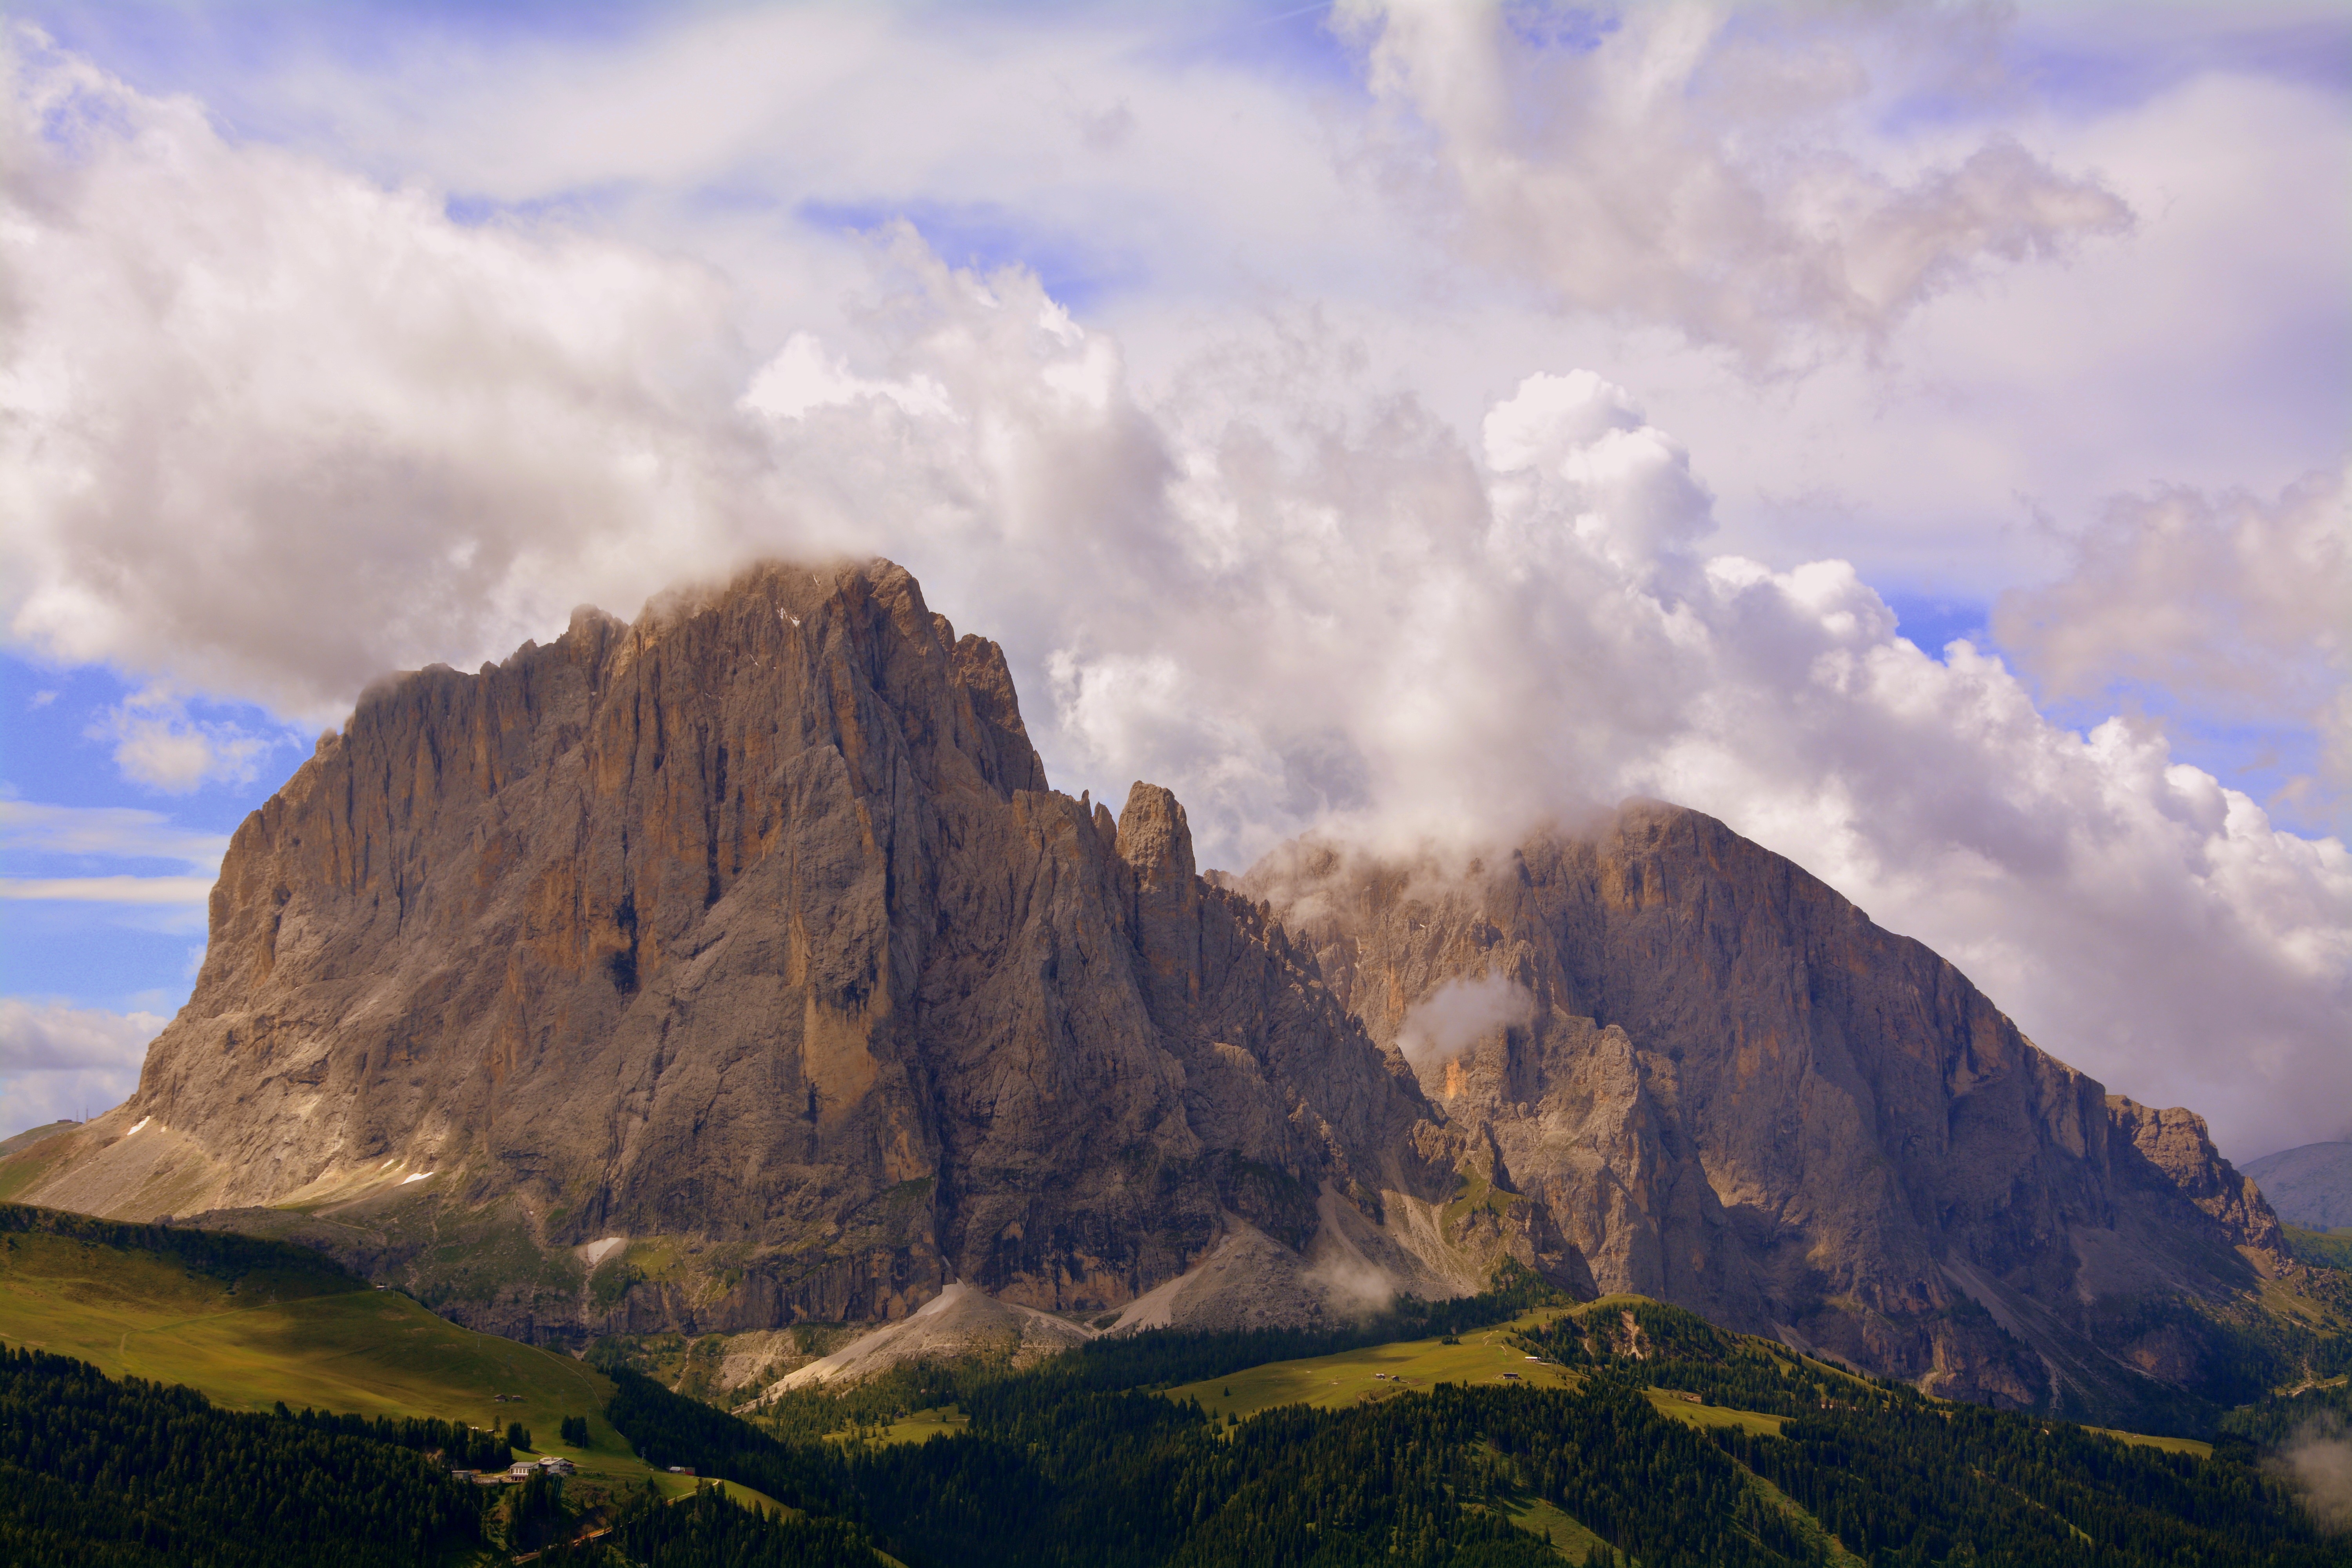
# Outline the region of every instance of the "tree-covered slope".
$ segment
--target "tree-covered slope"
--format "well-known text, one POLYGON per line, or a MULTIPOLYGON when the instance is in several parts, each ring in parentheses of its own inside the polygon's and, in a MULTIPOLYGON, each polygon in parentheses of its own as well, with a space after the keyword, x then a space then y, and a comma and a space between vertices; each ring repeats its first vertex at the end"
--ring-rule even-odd
POLYGON ((194 1389, 106 1377, 87 1363, 35 1352, 0 1349, 0 1561, 27 1568, 87 1564, 96 1568, 268 1568, 332 1562, 356 1568, 456 1562, 481 1540, 481 1500, 477 1492, 418 1450, 277 1415, 219 1410, 194 1389))
POLYGON ((1549 1387, 1502 1378, 1371 1394, 1349 1408, 1279 1405, 1240 1420, 1154 1391, 1182 1373, 1240 1373, 1247 1349, 1233 1336, 1150 1335, 1024 1372, 913 1367, 852 1394, 802 1396, 760 1428, 619 1370, 610 1418, 647 1453, 744 1482, 794 1505, 857 1521, 883 1549, 914 1565, 1073 1564, 1220 1568, 1225 1564, 1512 1564, 1558 1562, 1562 1554, 1514 1521, 1572 1521, 1578 1538, 1644 1564, 1953 1563, 2302 1567, 2345 1561, 2248 1442, 2222 1442, 2208 1455, 2132 1441, 2049 1418, 1937 1400, 1715 1328, 1694 1315, 1645 1300, 1620 1299, 1557 1313, 1518 1331, 1523 1352, 1563 1364, 1549 1387), (954 1402, 967 1425, 919 1445, 827 1440, 827 1431, 954 1402))

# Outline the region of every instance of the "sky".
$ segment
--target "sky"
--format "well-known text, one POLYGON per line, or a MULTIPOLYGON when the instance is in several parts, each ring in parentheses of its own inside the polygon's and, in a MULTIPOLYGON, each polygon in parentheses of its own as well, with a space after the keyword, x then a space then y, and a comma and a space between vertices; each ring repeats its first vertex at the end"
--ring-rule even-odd
POLYGON ((654 590, 772 555, 886 554, 915 572, 934 608, 1004 645, 1053 783, 1115 799, 1147 777, 1187 803, 1203 864, 1237 869, 1301 832, 1402 852, 1465 853, 1634 795, 1713 813, 1954 961, 2043 1047, 2135 1100, 2198 1109, 2235 1159, 2352 1132, 2352 19, 2338 5, 1552 5, 1364 0, 1325 5, 14 3, 0 44, 0 1133, 116 1103, 202 959, 205 894, 230 835, 385 670, 500 658, 589 603, 631 616, 654 590))

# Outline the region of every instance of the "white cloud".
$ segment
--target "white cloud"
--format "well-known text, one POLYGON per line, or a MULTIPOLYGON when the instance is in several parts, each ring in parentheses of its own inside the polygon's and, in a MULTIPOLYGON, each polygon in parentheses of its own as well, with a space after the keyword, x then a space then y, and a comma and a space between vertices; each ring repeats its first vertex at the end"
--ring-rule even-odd
MULTIPOLYGON (((684 563, 749 486, 729 469, 723 411, 736 392, 719 283, 703 268, 605 243, 460 227, 421 189, 381 189, 292 153, 226 142, 193 102, 149 99, 17 32, 8 51, 9 177, 0 199, 0 254, 13 318, 0 374, 0 609, 14 640, 54 659, 172 673, 179 688, 230 691, 308 718, 331 717, 379 670, 500 651, 582 598, 625 599, 644 591, 635 564, 656 537, 666 558, 684 563)), ((116 717, 123 764, 134 776, 174 789, 254 761, 246 737, 193 727, 135 705, 116 717)))
POLYGON ((1995 607, 1994 632, 2049 691, 2066 697, 2099 696, 2126 682, 2146 683, 2188 711, 2241 723, 2285 721, 2316 727, 2324 738, 2323 777, 2304 776, 2288 786, 2302 797, 2333 795, 2352 783, 2352 496, 2342 467, 2307 477, 2270 501, 2242 492, 2213 496, 2183 486, 2115 500, 2099 526, 2076 539, 2071 570, 2056 583, 2009 592, 1995 607))
POLYGON ((1874 344, 1918 305, 1995 264, 2063 257, 2081 238, 2126 231, 2131 209, 2094 178, 2061 173, 2008 134, 1873 149, 1853 124, 1887 120, 1907 89, 1967 102, 2001 86, 1996 16, 1982 8, 1823 12, 1816 8, 1664 5, 1566 14, 1530 26, 1538 8, 1456 5, 1447 0, 1346 0, 1339 15, 1369 43, 1371 89, 1391 118, 1382 145, 1389 179, 1417 193, 1465 256, 1536 284, 1568 307, 1667 323, 1702 342, 1729 345, 1759 365, 1859 341, 1874 344))
POLYGON ((2265 1456, 2264 1469, 2296 1491, 2315 1525, 2328 1534, 2352 1533, 2352 1439, 2347 1439, 2341 1418, 2331 1415, 2308 1419, 2278 1453, 2265 1456))
POLYGON ((66 806, 0 797, 0 851, 65 856, 178 860, 208 878, 215 872, 228 842, 227 836, 187 830, 173 824, 163 814, 138 808, 66 806))
POLYGON ((149 1012, 121 1014, 98 1009, 76 1008, 58 1002, 0 996, 0 1137, 60 1119, 79 1120, 119 1103, 135 1088, 146 1045, 168 1020, 149 1012))
POLYGON ((865 380, 852 375, 838 356, 828 354, 821 342, 806 332, 793 334, 781 353, 756 374, 740 405, 751 412, 780 418, 797 418, 815 407, 849 404, 862 398, 879 396, 912 416, 953 413, 943 388, 926 375, 903 383, 865 380))
POLYGON ((139 905, 204 906, 215 880, 207 877, 148 877, 112 875, 78 878, 0 878, 0 900, 61 901, 139 905))
POLYGON ((960 413, 877 435, 870 412, 845 407, 778 422, 779 467, 854 514, 876 546, 919 564, 938 602, 969 624, 1008 628, 1056 710, 1034 721, 1058 779, 1109 789, 1143 775, 1178 789, 1211 859, 1242 864, 1280 836, 1318 823, 1395 844, 1477 842, 1591 802, 1650 793, 1707 809, 1819 872, 1883 921, 1947 952, 2051 1049, 2136 1096, 2198 1105, 2233 1147, 2336 1134, 2352 1087, 2343 1040, 2352 974, 2352 864, 2340 843, 2280 832, 2252 800, 2171 759, 2161 738, 2119 720, 2081 735, 2051 724, 2006 666, 1966 644, 1938 658, 1901 637, 1886 605, 1841 561, 1780 570, 1734 555, 1704 556, 1708 499, 1677 445, 1645 423, 1630 395, 1591 374, 1536 375, 1486 420, 1486 465, 1407 403, 1334 423, 1248 375, 1244 394, 1204 378, 1148 412, 1123 393, 1079 406, 1051 396, 1054 366, 1099 346, 1037 333, 1034 283, 938 274, 925 333, 888 351, 948 386, 960 413), (881 461, 915 451, 928 468, 881 461))
POLYGON ((235 723, 192 719, 183 700, 151 688, 108 710, 89 730, 89 738, 112 741, 114 760, 124 777, 161 791, 184 795, 211 783, 249 784, 258 775, 262 760, 280 744, 278 738, 252 734, 235 723))
POLYGON ((1418 1068, 1454 1058, 1492 1033, 1532 1021, 1535 1001, 1530 990, 1506 975, 1489 972, 1472 977, 1458 977, 1442 984, 1408 1011, 1398 1028, 1397 1043, 1401 1052, 1418 1068))
POLYGON ((210 892, 228 841, 226 836, 192 831, 176 826, 160 813, 132 808, 62 806, 0 797, 0 852, 57 859, 179 861, 190 875, 109 874, 0 877, 0 901, 116 906, 115 922, 142 929, 173 931, 203 926, 210 892))

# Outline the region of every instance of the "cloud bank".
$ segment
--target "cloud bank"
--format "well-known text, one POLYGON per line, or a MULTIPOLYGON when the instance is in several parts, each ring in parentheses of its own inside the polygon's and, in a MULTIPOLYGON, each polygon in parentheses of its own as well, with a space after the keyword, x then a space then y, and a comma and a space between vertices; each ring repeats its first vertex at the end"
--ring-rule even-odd
POLYGON ((2291 779, 2287 789, 2300 801, 2340 800, 2352 783, 2352 498, 2344 467, 2311 474, 2272 499, 2239 491, 2215 496, 2184 486, 2116 500, 2097 527, 2076 541, 2070 571, 2053 584, 2006 593, 1996 608, 1993 629, 2046 689, 2063 698, 2103 697, 2134 686, 2155 689, 2174 707, 2237 722, 2310 726, 2322 739, 2317 769, 2291 779))
POLYGON ((2093 176, 2060 172, 2010 135, 1956 141, 1949 159, 1899 174, 1860 159, 1834 128, 1912 93, 1966 102, 2000 90, 1999 16, 1984 7, 1883 8, 1835 16, 1798 7, 1636 6, 1616 13, 1456 5, 1446 0, 1345 0, 1338 13, 1369 47, 1370 89, 1386 113, 1377 142, 1389 179, 1413 191, 1466 257, 1531 282, 1568 307, 1621 311, 1665 321, 1768 366, 1815 342, 1875 342, 1928 297, 1970 280, 1988 263, 2062 258, 2082 238, 2126 232, 2132 210, 2093 176))
MULTIPOLYGON (((381 669, 498 657, 589 601, 628 614, 653 585, 775 552, 869 551, 902 560, 958 624, 1005 640, 1055 782, 1110 794, 1144 776, 1184 797, 1206 862, 1237 867, 1307 827, 1397 849, 1487 846, 1586 805, 1651 794, 1713 812, 1955 960, 2047 1048, 2141 1100, 2196 1105, 2236 1153, 2341 1133, 2352 1088, 2352 862, 2340 841, 2295 836, 2129 717, 2064 729, 2002 659, 1966 642, 1922 649, 1844 560, 1779 563, 1720 549, 1706 459, 1651 420, 1635 391, 1568 362, 1516 379, 1467 426, 1404 392, 1349 390, 1346 343, 1286 317, 1224 333, 1165 376, 1139 377, 1120 340, 1071 313, 1026 268, 959 269, 903 225, 874 239, 846 324, 756 353, 715 268, 557 226, 459 224, 423 188, 386 188, 288 150, 229 141, 191 102, 144 97, 73 58, 23 46, 12 58, 0 360, 0 608, 16 645, 333 720, 381 669)), ((1611 135, 1697 138, 1696 180, 1732 213, 1789 210, 1753 236, 1786 291, 1768 331, 1697 262, 1715 230, 1643 229, 1609 241, 1589 277, 1549 249, 1500 258, 1582 304, 1662 314, 1764 360, 1802 339, 1871 337, 1976 267, 2114 230, 2124 217, 2095 184, 1991 142, 1903 175, 1740 160, 1717 127, 1688 127, 1691 46, 1648 15, 1595 49, 1631 51, 1657 90, 1611 122, 1537 133, 1453 121, 1493 40, 1437 12, 1379 13, 1374 89, 1420 118, 1474 248, 1528 203, 1631 201, 1639 171, 1583 195, 1552 189, 1611 135), (1606 271, 1635 253, 1664 258, 1654 284, 1606 271)), ((2227 560, 2252 574, 2273 535, 2324 555, 2337 477, 2271 500, 2177 500, 2199 542, 2178 561, 2153 524, 2088 544, 2073 577, 2007 606, 2046 679, 2087 682, 2147 654, 2140 621, 2106 608, 2227 560)), ((2163 647, 2220 674, 2288 657, 2255 619, 2218 615, 2163 647)), ((222 764, 158 749, 145 764, 158 781, 222 764)), ((1763 91, 1718 61, 1709 91, 1763 91)), ((1791 87, 1800 119, 1842 99, 1791 87)))

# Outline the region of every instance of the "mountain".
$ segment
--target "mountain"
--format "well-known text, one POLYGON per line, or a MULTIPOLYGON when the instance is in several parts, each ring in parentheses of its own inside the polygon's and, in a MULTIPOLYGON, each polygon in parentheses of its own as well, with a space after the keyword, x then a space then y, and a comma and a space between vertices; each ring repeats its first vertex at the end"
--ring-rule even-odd
POLYGON ((2276 1152, 2248 1163, 2244 1173, 2255 1182, 2279 1217, 2288 1224, 2316 1230, 2352 1227, 2352 1142, 2336 1142, 2309 1144, 2276 1152))
POLYGON ((1474 1290, 1507 1257, 1578 1294, 1632 1289, 1969 1398, 2104 1410, 2254 1365, 2234 1335, 2284 1259, 2274 1217, 2187 1112, 2137 1107, 2039 1051, 1956 971, 1785 861, 1699 814, 1647 802, 1558 828, 1461 871, 1296 843, 1240 879, 1197 872, 1184 809, 1166 790, 1138 783, 1119 814, 1049 790, 999 648, 933 614, 905 571, 884 563, 760 566, 720 586, 659 596, 633 625, 583 609, 562 638, 469 675, 437 667, 383 681, 234 838, 213 898, 205 967, 123 1106, 0 1161, 0 1186, 46 1205, 308 1240, 468 1324, 531 1338, 901 1320, 952 1287, 1092 1326, 1237 1328, 1346 1316, 1390 1296, 1474 1290))
POLYGON ((561 639, 470 675, 436 667, 383 683, 233 839, 212 904, 210 946, 191 1002, 153 1043, 136 1095, 102 1119, 37 1147, 48 1167, 26 1200, 118 1215, 194 1213, 315 1241, 477 1326, 533 1333, 899 1318, 957 1280, 1034 1309, 1092 1314, 1124 1306, 1246 1227, 1294 1258, 1320 1249, 1441 1291, 1482 1279, 1493 1256, 1433 1243, 1456 1154, 1401 1058, 1374 1046, 1255 904, 1196 877, 1184 811, 1166 791, 1138 784, 1120 814, 1047 790, 999 648, 930 613, 907 573, 884 563, 822 569, 766 565, 715 591, 663 597, 634 626, 583 610, 561 639))
POLYGON ((1594 1289, 1647 1294, 1960 1397, 2082 1407, 2132 1396, 2126 1371, 2191 1384, 2230 1337, 2220 1319, 2293 1266, 2263 1197, 2221 1157, 2192 1112, 2152 1110, 2116 1095, 2034 1047, 1965 976, 1922 944, 1885 931, 1823 883, 1700 813, 1640 801, 1474 866, 1465 873, 1356 857, 1336 845, 1294 844, 1239 881, 1312 953, 1328 985, 1384 1046, 1423 1033, 1418 1072, 1433 1104, 1484 1153, 1497 1186, 1543 1203, 1594 1289), (1467 1009, 1472 1033, 1439 1038, 1467 1009), (1507 1010, 1475 1005, 1500 993, 1516 1000, 1507 1010))

